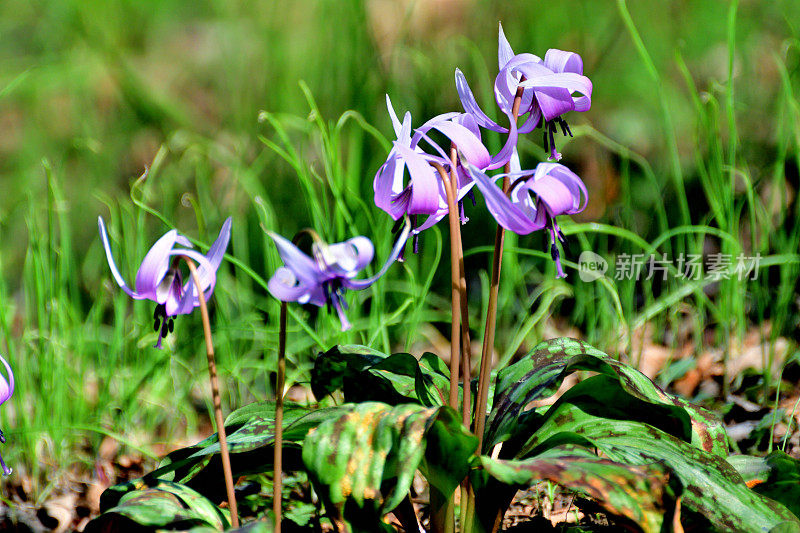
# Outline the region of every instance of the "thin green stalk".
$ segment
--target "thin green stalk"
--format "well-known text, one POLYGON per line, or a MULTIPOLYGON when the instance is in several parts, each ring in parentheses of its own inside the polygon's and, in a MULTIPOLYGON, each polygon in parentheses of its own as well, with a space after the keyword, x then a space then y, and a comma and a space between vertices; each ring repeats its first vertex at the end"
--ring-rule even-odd
POLYGON ((224 477, 228 502, 231 515, 231 523, 234 528, 239 527, 239 521, 229 454, 221 405, 221 400, 214 353, 210 322, 204 292, 194 263, 188 256, 179 256, 187 264, 198 293, 198 298, 205 338, 214 412, 220 446, 224 477))

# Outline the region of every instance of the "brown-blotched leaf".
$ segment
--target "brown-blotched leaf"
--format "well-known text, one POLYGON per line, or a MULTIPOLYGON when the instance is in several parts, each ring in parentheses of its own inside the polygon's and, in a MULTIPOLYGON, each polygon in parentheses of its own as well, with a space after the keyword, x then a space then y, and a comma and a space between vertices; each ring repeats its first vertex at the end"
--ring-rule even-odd
POLYGON ((548 480, 593 500, 608 513, 629 520, 640 527, 646 533, 656 533, 661 530, 666 514, 675 505, 665 493, 668 477, 663 467, 657 464, 634 466, 622 464, 600 458, 581 448, 568 449, 554 449, 534 458, 518 461, 495 460, 485 456, 480 457, 481 466, 494 478, 505 484, 525 489, 540 481, 548 480))

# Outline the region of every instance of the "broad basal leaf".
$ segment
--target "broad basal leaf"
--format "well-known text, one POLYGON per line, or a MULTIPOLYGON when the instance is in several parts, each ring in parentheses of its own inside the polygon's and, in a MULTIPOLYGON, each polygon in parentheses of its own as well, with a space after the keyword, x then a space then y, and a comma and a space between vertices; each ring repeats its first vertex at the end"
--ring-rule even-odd
POLYGON ((142 530, 162 528, 179 529, 188 529, 193 527, 202 526, 221 532, 230 525, 227 515, 199 493, 186 486, 161 480, 156 480, 148 485, 145 481, 140 482, 137 488, 123 495, 114 507, 105 509, 103 514, 91 522, 86 528, 86 532, 142 530))
POLYGON ((557 449, 538 457, 521 461, 494 460, 485 456, 480 457, 481 466, 494 478, 503 483, 518 488, 527 488, 543 480, 550 481, 593 500, 607 513, 627 519, 636 524, 646 533, 661 531, 666 511, 675 504, 664 494, 668 477, 663 467, 657 464, 642 466, 631 466, 599 458, 582 448, 568 451, 557 449))
POLYGON ((615 379, 629 395, 657 407, 658 416, 668 416, 676 426, 674 434, 711 453, 722 456, 727 455, 727 441, 723 426, 713 414, 665 392, 642 373, 610 357, 588 344, 578 340, 563 338, 543 342, 538 345, 525 357, 500 371, 498 376, 493 407, 488 419, 485 437, 487 449, 514 436, 517 432, 521 413, 531 401, 548 397, 554 393, 565 376, 577 370, 591 370, 615 379))
MULTIPOLYGON (((107 507, 115 505, 123 495, 153 480, 168 480, 188 485, 216 502, 224 496, 224 487, 217 481, 223 477, 218 436, 215 434, 197 444, 173 452, 167 455, 159 468, 143 478, 111 487, 102 493, 101 502, 107 507)), ((273 400, 248 405, 230 414, 226 422, 227 441, 230 453, 232 471, 234 476, 272 471, 275 406, 273 400)), ((338 408, 314 409, 287 402, 284 412, 284 470, 294 470, 302 468, 300 457, 300 444, 310 429, 327 419, 338 415, 338 408)))
POLYGON ((311 480, 327 505, 344 510, 345 517, 351 520, 374 520, 393 509, 407 494, 415 472, 424 459, 428 470, 448 470, 447 476, 436 472, 434 476, 444 490, 466 477, 468 462, 478 443, 461 425, 455 412, 448 407, 424 408, 418 405, 408 404, 393 407, 382 403, 370 402, 345 406, 349 411, 323 423, 308 434, 303 445, 303 459, 311 480), (347 502, 353 502, 358 512, 348 512, 347 502))
POLYGON ((597 413, 597 400, 588 392, 600 390, 599 384, 608 385, 608 377, 596 376, 581 383, 569 391, 546 413, 544 421, 519 453, 535 458, 538 454, 559 445, 570 443, 594 447, 610 460, 628 465, 649 465, 660 462, 679 479, 683 487, 683 505, 701 514, 722 531, 769 531, 775 527, 788 527, 800 532, 800 521, 782 505, 749 489, 735 469, 722 458, 648 424, 621 418, 605 418, 597 413))
POLYGON ((446 392, 449 387, 449 371, 434 354, 424 354, 419 361, 410 354, 404 353, 386 355, 367 347, 354 345, 346 345, 335 347, 317 357, 311 373, 312 392, 318 400, 337 390, 343 390, 347 402, 378 401, 394 405, 405 403, 419 403, 426 406, 436 406, 443 405, 446 392))

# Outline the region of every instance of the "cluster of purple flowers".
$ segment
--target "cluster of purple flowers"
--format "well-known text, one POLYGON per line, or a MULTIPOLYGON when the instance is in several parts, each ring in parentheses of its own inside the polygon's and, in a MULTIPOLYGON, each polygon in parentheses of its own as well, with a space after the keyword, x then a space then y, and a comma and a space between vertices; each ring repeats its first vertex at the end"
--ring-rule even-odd
POLYGON ((387 160, 374 178, 375 203, 396 220, 407 214, 415 219, 426 214, 428 218, 413 228, 414 235, 432 226, 448 213, 444 188, 432 164, 436 162, 450 171, 453 163, 442 148, 427 136, 431 129, 441 131, 458 151, 457 166, 459 203, 476 186, 485 198, 488 209, 502 227, 521 235, 547 228, 551 235, 551 252, 559 277, 564 277, 556 241, 564 241, 556 220, 557 215, 578 213, 587 206, 587 191, 581 179, 564 165, 557 163, 561 156, 556 150, 555 135, 559 129, 565 135, 572 135, 563 115, 569 111, 587 111, 591 105, 592 83, 583 73, 583 62, 578 54, 554 49, 548 50, 543 60, 530 53, 514 54, 500 26, 499 32, 498 71, 494 85, 495 100, 501 112, 508 117, 508 128, 496 123, 479 106, 462 72, 456 69, 456 87, 465 113, 447 113, 431 119, 412 132, 411 117, 407 112, 401 124, 387 96, 387 105, 397 138, 387 160), (516 147, 519 135, 542 128, 545 149, 551 161, 541 163, 533 170, 521 170, 516 147), (493 157, 481 142, 481 128, 507 134, 506 143, 493 157), (504 192, 495 182, 504 177, 515 178, 511 190, 504 192), (505 172, 490 177, 485 172, 505 167, 505 172), (430 154, 420 146, 423 139, 430 148, 430 154), (523 118, 521 127, 516 123, 523 118))
MULTIPOLYGON (((456 175, 456 198, 462 223, 467 222, 463 212, 463 201, 476 186, 484 197, 489 211, 503 228, 525 235, 545 227, 551 234, 551 252, 559 277, 564 277, 557 242, 565 240, 556 220, 557 215, 579 213, 587 206, 587 189, 578 176, 557 161, 562 157, 556 150, 555 136, 559 129, 565 135, 572 135, 563 115, 569 111, 587 111, 591 105, 592 83, 583 73, 583 62, 578 54, 554 49, 548 50, 543 59, 530 53, 515 54, 499 26, 498 72, 494 85, 495 100, 501 112, 508 117, 508 127, 495 123, 479 106, 462 72, 457 69, 455 74, 456 86, 465 113, 451 112, 436 116, 413 130, 410 112, 405 113, 401 122, 387 95, 387 107, 396 138, 386 161, 376 173, 373 184, 375 204, 397 221, 405 218, 415 240, 419 233, 433 226, 449 213, 446 191, 436 166, 456 175), (542 128, 545 149, 550 158, 532 170, 521 170, 517 150, 518 135, 530 133, 537 128, 542 128), (481 129, 507 134, 506 142, 494 157, 482 142, 481 129), (450 146, 443 148, 428 135, 434 129, 450 141, 450 146), (504 192, 495 182, 504 177, 515 178, 510 190, 504 192), (486 172, 502 168, 504 172, 490 177, 486 172), (456 158, 448 151, 454 147, 456 158)), ((398 240, 391 255, 378 274, 366 280, 355 280, 354 276, 369 263, 373 255, 373 247, 366 237, 357 237, 346 242, 329 245, 317 240, 309 257, 284 238, 270 233, 285 264, 270 279, 269 290, 278 300, 333 306, 340 317, 343 331, 351 326, 345 315, 344 289, 362 289, 374 282, 401 255, 408 234, 407 230, 398 240)))

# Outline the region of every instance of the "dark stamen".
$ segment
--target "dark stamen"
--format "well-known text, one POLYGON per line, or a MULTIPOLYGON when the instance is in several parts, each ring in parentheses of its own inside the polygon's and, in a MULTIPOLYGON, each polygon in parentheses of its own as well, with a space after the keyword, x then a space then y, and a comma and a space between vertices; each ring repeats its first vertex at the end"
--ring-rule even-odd
POLYGON ((549 152, 548 139, 549 124, 545 121, 543 124, 543 148, 545 152, 545 153, 549 152))
POLYGON ((551 151, 554 152, 556 151, 554 136, 556 129, 556 125, 551 122, 550 121, 548 129, 550 148, 551 151))
POLYGON ((171 318, 169 318, 168 323, 168 329, 169 333, 173 333, 174 329, 174 320, 171 318))
POLYGON ((467 197, 471 200, 473 207, 476 206, 476 201, 473 189, 470 189, 467 194, 467 197))
POLYGON ((158 331, 160 328, 161 319, 157 318, 156 317, 153 328, 154 331, 158 331))
POLYGON ((560 259, 560 254, 557 246, 555 243, 551 244, 551 256, 554 261, 558 262, 560 259))
POLYGON ((419 251, 419 234, 415 234, 412 239, 413 245, 413 253, 418 255, 419 251))
POLYGON ((325 294, 326 304, 328 311, 330 311, 331 306, 331 302, 332 296, 331 292, 330 282, 326 281, 322 285, 323 290, 325 294))
POLYGON ((400 219, 396 220, 391 230, 391 233, 394 234, 398 232, 403 225, 404 223, 404 219, 402 218, 398 218, 400 219))
POLYGON ((565 136, 572 136, 566 121, 559 117, 557 120, 558 123, 561 128, 562 134, 565 136))

